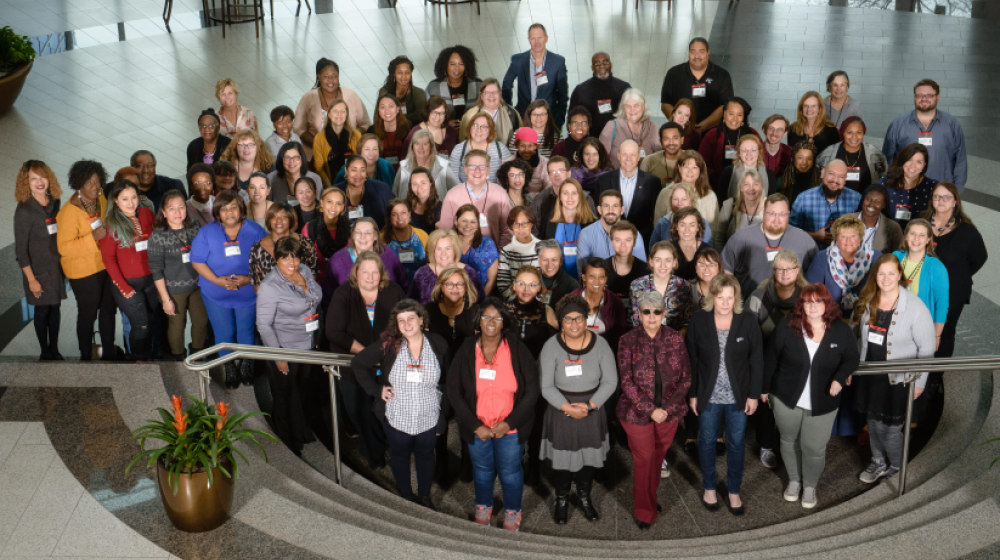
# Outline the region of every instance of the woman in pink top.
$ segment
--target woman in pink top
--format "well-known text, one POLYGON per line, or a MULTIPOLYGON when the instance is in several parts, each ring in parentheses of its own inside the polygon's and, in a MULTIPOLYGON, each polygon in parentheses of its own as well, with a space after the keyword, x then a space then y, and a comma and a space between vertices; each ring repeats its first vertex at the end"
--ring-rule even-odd
POLYGON ((494 483, 499 475, 505 509, 504 529, 518 531, 521 519, 521 503, 524 485, 522 463, 525 443, 528 439, 534 422, 534 406, 539 394, 537 365, 530 352, 514 332, 514 320, 499 298, 489 296, 479 305, 474 322, 478 337, 468 338, 457 353, 447 380, 449 402, 454 410, 462 439, 468 446, 472 462, 476 502, 475 523, 488 526, 492 519, 494 483))

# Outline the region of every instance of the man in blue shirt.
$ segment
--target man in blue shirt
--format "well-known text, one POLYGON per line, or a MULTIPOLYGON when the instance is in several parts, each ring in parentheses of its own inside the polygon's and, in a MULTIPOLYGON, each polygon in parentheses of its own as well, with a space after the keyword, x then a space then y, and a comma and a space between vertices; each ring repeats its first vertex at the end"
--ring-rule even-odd
POLYGON ((941 95, 939 85, 933 80, 925 79, 917 83, 914 89, 915 110, 896 118, 890 125, 886 133, 882 151, 890 165, 897 154, 908 145, 915 143, 923 144, 929 152, 929 160, 926 172, 926 176, 940 182, 952 182, 957 186, 960 192, 964 191, 968 175, 966 150, 963 131, 959 122, 952 115, 936 109, 941 95))
MULTIPOLYGON (((606 259, 614 255, 610 233, 611 227, 621 219, 623 212, 623 201, 622 194, 615 190, 606 190, 600 194, 597 209, 600 219, 582 230, 578 238, 577 249, 577 263, 579 271, 582 275, 582 265, 587 258, 592 256, 606 259)), ((641 233, 638 234, 631 254, 636 258, 643 261, 647 261, 644 242, 641 233)))
POLYGON ((530 46, 529 51, 511 56, 511 63, 502 81, 502 95, 505 102, 514 106, 518 113, 523 114, 530 103, 536 99, 544 99, 551 107, 551 116, 559 130, 564 126, 569 95, 567 72, 565 58, 546 49, 548 38, 545 27, 538 22, 529 26, 528 35, 530 46), (516 104, 513 100, 513 87, 516 79, 518 83, 518 94, 516 104))
POLYGON ((847 174, 847 164, 839 159, 834 159, 827 164, 821 175, 821 185, 805 191, 797 197, 791 211, 790 224, 805 231, 815 240, 820 249, 826 248, 832 241, 831 224, 842 215, 856 211, 862 196, 856 191, 844 188, 847 174))

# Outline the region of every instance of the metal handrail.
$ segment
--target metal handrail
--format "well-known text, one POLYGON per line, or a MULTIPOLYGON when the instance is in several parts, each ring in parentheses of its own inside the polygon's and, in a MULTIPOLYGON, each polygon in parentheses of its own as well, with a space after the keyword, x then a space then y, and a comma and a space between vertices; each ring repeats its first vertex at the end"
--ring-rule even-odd
MULTIPOLYGON (((297 350, 228 343, 221 343, 186 357, 184 364, 189 370, 199 372, 199 388, 202 400, 206 400, 209 377, 208 370, 234 360, 244 358, 283 361, 320 365, 329 374, 334 449, 337 483, 342 485, 341 460, 339 442, 335 379, 340 377, 339 368, 349 366, 353 355, 329 353, 307 350, 297 350), (209 356, 221 350, 230 350, 229 354, 207 362, 197 363, 195 361, 209 356)), ((1000 355, 983 356, 895 360, 880 362, 862 362, 854 375, 907 374, 917 372, 961 372, 1000 369, 1000 355)), ((903 383, 909 387, 909 395, 904 426, 904 445, 900 470, 899 497, 905 493, 913 406, 916 385, 913 379, 908 379, 903 383)))
POLYGON ((184 361, 185 368, 199 373, 199 392, 203 402, 207 398, 210 369, 238 359, 256 359, 320 365, 328 375, 331 402, 332 434, 334 450, 336 483, 343 486, 341 451, 340 453, 338 415, 335 378, 340 378, 340 367, 348 367, 353 356, 348 354, 338 354, 307 350, 300 350, 227 343, 222 343, 202 350, 187 357, 184 361), (231 353, 206 362, 197 363, 196 361, 216 353, 222 350, 227 350, 231 353))

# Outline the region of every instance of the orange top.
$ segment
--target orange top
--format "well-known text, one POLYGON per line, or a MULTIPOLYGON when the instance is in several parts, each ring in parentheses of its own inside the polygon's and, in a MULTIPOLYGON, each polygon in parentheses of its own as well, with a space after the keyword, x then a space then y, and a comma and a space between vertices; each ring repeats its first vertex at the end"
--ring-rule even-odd
MULTIPOLYGON (((476 414, 485 426, 491 427, 497 423, 504 420, 513 408, 515 394, 517 390, 517 381, 513 370, 510 349, 506 341, 502 341, 494 357, 492 362, 487 362, 480 346, 476 346, 477 403, 476 414)), ((507 433, 516 433, 515 429, 507 433)))

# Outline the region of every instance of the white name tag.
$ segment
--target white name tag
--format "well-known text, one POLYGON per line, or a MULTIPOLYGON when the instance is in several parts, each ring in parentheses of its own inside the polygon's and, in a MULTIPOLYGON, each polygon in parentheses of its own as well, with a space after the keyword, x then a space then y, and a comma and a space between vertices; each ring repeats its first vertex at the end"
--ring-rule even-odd
POLYGON ((357 207, 349 210, 348 215, 350 220, 354 220, 359 219, 363 216, 363 205, 360 205, 357 207))
POLYGON ((418 367, 407 367, 406 376, 406 381, 410 383, 422 383, 423 374, 422 368, 418 367))
POLYGON ((911 217, 911 213, 909 209, 899 206, 896 211, 895 219, 900 220, 909 220, 911 217))
POLYGON ((570 377, 582 376, 583 372, 582 365, 576 364, 578 365, 567 365, 565 369, 565 376, 570 377))
POLYGON ((368 308, 367 313, 370 323, 373 323, 374 319, 375 312, 374 309, 369 309, 368 308))
POLYGON ((95 230, 99 228, 103 225, 103 222, 98 218, 91 222, 91 226, 92 230, 95 230))
POLYGON ((489 380, 495 380, 496 376, 496 370, 483 368, 479 370, 479 378, 489 380))
POLYGON ((574 244, 573 246, 564 246, 563 248, 565 257, 566 256, 577 256, 577 248, 574 244))
POLYGON ((692 96, 697 98, 698 97, 706 97, 706 86, 702 84, 696 85, 692 86, 692 96))
POLYGON ((737 154, 735 146, 726 146, 724 152, 724 159, 729 160, 736 158, 737 154))
POLYGON ((860 181, 860 177, 861 173, 859 168, 849 168, 847 174, 846 181, 860 181))
POLYGON ((465 95, 461 94, 457 95, 453 95, 452 98, 452 104, 455 105, 464 106, 465 104, 465 95))
POLYGON ((490 226, 489 225, 486 214, 485 213, 481 213, 479 217, 479 224, 481 228, 485 228, 490 226))
POLYGON ((598 105, 599 113, 604 114, 611 113, 612 107, 611 100, 599 100, 598 105))
POLYGON ((57 234, 58 224, 54 223, 52 224, 48 224, 47 226, 47 230, 49 234, 57 234))
POLYGON ((918 137, 918 143, 925 146, 932 146, 932 136, 930 135, 922 135, 918 137))
POLYGON ((188 252, 183 252, 181 256, 182 258, 182 263, 186 264, 191 262, 190 257, 190 253, 188 252))
POLYGON ((398 255, 399 259, 401 263, 415 263, 415 254, 413 250, 401 250, 398 255))
POLYGON ((773 262, 776 256, 779 251, 777 250, 770 250, 766 252, 768 262, 773 262))
POLYGON ((406 115, 407 113, 407 109, 405 104, 401 107, 401 111, 403 115, 406 115))
POLYGON ((137 252, 141 251, 145 251, 147 250, 148 242, 147 240, 143 240, 141 241, 136 241, 134 246, 137 252))
POLYGON ((383 158, 389 163, 393 165, 397 165, 399 162, 399 158, 395 156, 394 156, 383 158))
POLYGON ((545 85, 548 83, 547 75, 546 77, 545 73, 541 73, 537 75, 536 76, 536 86, 540 86, 545 85))
POLYGON ((239 245, 231 245, 225 247, 225 257, 238 256, 241 254, 239 245))
POLYGON ((869 342, 880 346, 883 345, 886 336, 870 330, 868 333, 868 340, 869 342))
POLYGON ((314 320, 310 320, 305 323, 305 328, 306 332, 313 332, 319 330, 319 323, 318 319, 314 320))
POLYGON ((640 146, 640 152, 639 150, 640 159, 646 157, 646 153, 644 149, 644 147, 640 146))

